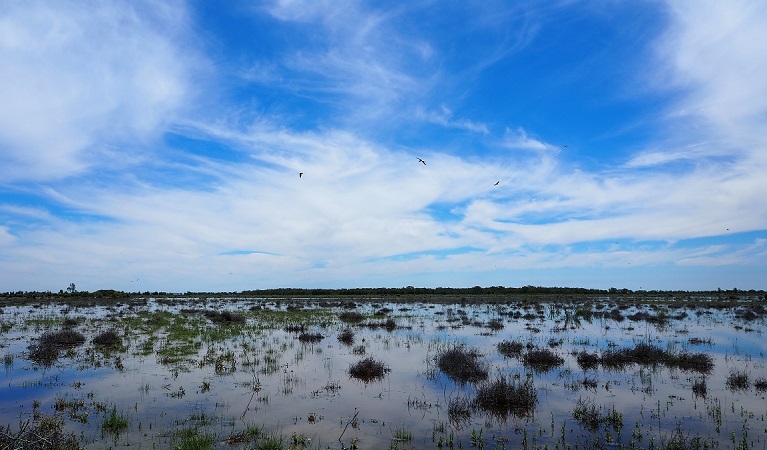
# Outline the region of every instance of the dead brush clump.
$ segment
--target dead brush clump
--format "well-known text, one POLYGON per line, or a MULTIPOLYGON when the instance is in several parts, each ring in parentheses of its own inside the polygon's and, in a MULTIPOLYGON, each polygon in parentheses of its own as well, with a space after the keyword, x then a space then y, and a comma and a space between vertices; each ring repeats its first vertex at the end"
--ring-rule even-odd
POLYGON ((344 311, 339 315, 339 319, 344 322, 349 323, 358 323, 364 320, 364 315, 356 311, 344 311))
POLYGON ((580 398, 577 402, 572 414, 573 419, 577 422, 584 428, 590 431, 596 431, 602 425, 607 425, 612 427, 615 431, 619 431, 623 426, 623 415, 615 410, 614 407, 610 410, 603 413, 601 407, 596 406, 593 400, 589 399, 585 400, 580 398))
POLYGON ((498 343, 496 347, 499 353, 504 356, 509 357, 514 357, 516 358, 521 357, 522 351, 525 347, 524 343, 517 341, 511 341, 505 340, 498 343))
POLYGON ((18 432, 12 433, 9 426, 4 429, 0 428, 0 449, 29 450, 80 450, 81 448, 75 433, 67 434, 63 431, 63 420, 53 416, 39 418, 32 423, 28 420, 22 424, 18 432))
POLYGON ((474 404, 477 409, 487 412, 496 417, 505 418, 511 415, 519 418, 532 416, 538 401, 537 392, 531 379, 522 380, 500 376, 492 381, 481 383, 477 388, 474 404))
POLYGON ((337 337, 337 340, 343 344, 344 344, 348 346, 352 345, 354 342, 354 333, 351 329, 347 328, 340 332, 337 337))
POLYGON ((524 366, 532 369, 537 372, 542 373, 564 364, 564 359, 548 348, 534 348, 529 350, 523 355, 522 360, 524 366))
POLYGON ((348 372, 351 377, 356 378, 366 383, 369 382, 379 380, 384 378, 386 373, 390 372, 392 370, 382 362, 376 360, 372 357, 367 357, 351 365, 348 372))
POLYGON ((578 364, 582 370, 588 370, 597 368, 600 364, 600 357, 598 354, 585 351, 577 352, 576 359, 578 364))
POLYGON ((397 323, 392 319, 390 318, 384 321, 370 321, 364 324, 363 326, 370 329, 376 329, 381 328, 385 329, 390 332, 397 328, 397 323))
POLYGON ((456 345, 439 353, 435 358, 439 369, 451 379, 461 384, 470 383, 475 383, 484 380, 488 377, 488 366, 480 359, 481 355, 478 350, 461 345, 456 345))
POLYGON ((232 311, 223 311, 221 312, 213 310, 206 310, 203 314, 214 323, 222 323, 226 324, 235 323, 245 323, 245 318, 243 315, 231 312, 232 311))
POLYGON ((754 386, 758 392, 763 392, 767 391, 767 379, 763 378, 757 378, 754 382, 754 386))
POLYGON ((457 424, 468 422, 471 418, 473 407, 471 399, 459 396, 450 399, 448 403, 448 417, 451 422, 457 424))
POLYGON ((747 390, 750 386, 750 379, 748 373, 744 371, 732 368, 726 380, 726 384, 729 389, 733 391, 743 391, 747 390))
POLYGON ((714 367, 714 363, 713 359, 709 354, 703 353, 693 353, 683 352, 678 354, 672 355, 668 358, 666 365, 670 367, 674 367, 686 371, 693 371, 701 373, 710 373, 714 367))
POLYGON ((313 333, 306 332, 299 334, 298 338, 300 342, 305 343, 316 343, 321 341, 325 336, 319 333, 313 333))
POLYGON ((66 349, 73 348, 82 344, 86 341, 83 334, 77 331, 70 329, 64 329, 56 332, 47 332, 38 338, 37 342, 30 344, 28 348, 29 354, 29 359, 36 363, 48 366, 52 365, 58 358, 61 350, 66 349))
POLYGON ((100 349, 109 350, 117 349, 122 347, 122 340, 119 336, 116 331, 112 330, 107 330, 94 337, 92 340, 93 345, 100 349))
POLYGON ((283 328, 285 332, 300 333, 304 332, 307 330, 307 326, 304 324, 299 324, 293 323, 295 324, 289 324, 287 325, 283 328))

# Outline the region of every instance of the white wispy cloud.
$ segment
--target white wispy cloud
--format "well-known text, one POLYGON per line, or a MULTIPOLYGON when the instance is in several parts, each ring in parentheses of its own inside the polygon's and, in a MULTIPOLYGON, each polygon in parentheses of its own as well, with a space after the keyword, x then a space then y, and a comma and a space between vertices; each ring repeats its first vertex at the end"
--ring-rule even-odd
POLYGON ((187 70, 191 54, 182 55, 174 41, 183 31, 185 13, 181 4, 171 3, 160 5, 137 2, 126 4, 99 1, 86 3, 30 1, 6 3, 0 23, 0 96, 3 100, 0 110, 0 142, 4 149, 0 156, 0 176, 7 180, 22 179, 56 179, 85 171, 116 145, 153 137, 183 104, 188 93, 187 70))
POLYGON ((558 150, 559 148, 534 137, 529 136, 527 132, 524 128, 520 127, 516 129, 507 128, 501 145, 508 148, 513 149, 544 151, 558 150))

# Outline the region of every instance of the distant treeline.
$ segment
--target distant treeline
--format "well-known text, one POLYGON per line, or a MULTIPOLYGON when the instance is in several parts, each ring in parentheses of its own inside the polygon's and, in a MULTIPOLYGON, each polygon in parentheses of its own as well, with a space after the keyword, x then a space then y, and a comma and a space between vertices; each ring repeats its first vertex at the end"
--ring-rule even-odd
POLYGON ((410 286, 398 288, 379 287, 375 288, 347 288, 335 289, 313 288, 283 288, 248 290, 237 292, 190 292, 180 293, 158 292, 127 292, 108 289, 91 292, 75 290, 73 285, 66 290, 61 290, 57 293, 49 291, 21 291, 0 293, 0 298, 15 298, 38 299, 65 297, 84 297, 96 299, 114 299, 142 297, 176 297, 180 296, 213 297, 285 297, 290 298, 313 297, 354 297, 367 298, 371 297, 424 296, 493 296, 516 295, 538 295, 623 296, 670 296, 709 295, 721 297, 733 297, 741 296, 767 298, 764 290, 740 290, 736 289, 708 291, 681 291, 631 290, 624 288, 595 289, 564 287, 546 287, 536 286, 508 287, 501 286, 458 288, 439 287, 435 288, 422 288, 410 286))

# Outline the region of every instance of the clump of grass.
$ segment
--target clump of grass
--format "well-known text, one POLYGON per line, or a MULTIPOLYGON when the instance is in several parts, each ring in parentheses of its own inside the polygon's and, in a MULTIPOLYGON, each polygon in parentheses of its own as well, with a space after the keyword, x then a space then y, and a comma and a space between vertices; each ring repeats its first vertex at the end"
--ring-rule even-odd
POLYGON ((339 315, 339 319, 344 322, 351 323, 356 323, 360 322, 364 319, 364 315, 356 311, 344 311, 339 315))
POLYGON ((4 431, 0 429, 0 448, 4 449, 27 450, 80 450, 81 448, 74 433, 69 434, 65 434, 63 430, 63 420, 53 416, 39 417, 33 422, 28 421, 21 425, 20 430, 14 434, 8 428, 4 431))
POLYGON ((307 330, 307 326, 304 324, 289 324, 284 327, 285 332, 292 332, 297 333, 304 332, 307 330))
POLYGON ((118 334, 113 330, 107 330, 94 337, 91 342, 97 347, 103 349, 116 349, 122 347, 122 341, 118 334))
POLYGON ((321 341, 324 337, 322 334, 318 333, 313 333, 303 332, 305 333, 301 333, 298 337, 299 341, 303 343, 316 343, 321 341))
POLYGON ((366 351, 365 346, 363 345, 357 345, 352 349, 352 353, 355 355, 364 355, 366 351))
POLYGON ((468 422, 471 417, 473 408, 472 402, 469 398, 459 396, 450 399, 448 403, 448 417, 451 422, 456 423, 468 422))
POLYGON ((520 357, 524 348, 524 343, 517 341, 511 341, 505 340, 498 343, 496 347, 499 353, 504 356, 511 357, 520 357))
POLYGON ((475 383, 484 380, 488 377, 488 366, 479 359, 481 355, 478 350, 468 348, 463 345, 456 345, 451 348, 443 351, 436 356, 437 365, 441 371, 445 373, 451 379, 461 384, 470 383, 475 383))
POLYGON ((590 353, 586 351, 582 351, 577 353, 576 360, 579 366, 584 370, 588 370, 593 369, 599 366, 600 362, 600 358, 598 354, 594 353, 590 353))
POLYGON ((604 351, 599 359, 600 364, 606 369, 621 370, 631 364, 654 365, 658 364, 687 371, 694 371, 702 373, 709 373, 713 370, 714 364, 713 358, 709 355, 705 353, 694 353, 684 352, 675 354, 654 345, 646 343, 639 343, 633 348, 627 348, 604 351))
POLYGON ((666 366, 673 367, 688 371, 695 371, 701 373, 709 373, 713 370, 714 366, 713 358, 709 355, 705 353, 693 353, 683 352, 678 354, 669 356, 666 361, 666 366))
POLYGON ((522 357, 523 365, 532 369, 537 372, 546 372, 565 363, 564 359, 548 348, 534 348, 527 351, 522 357))
POLYGON ((350 376, 366 382, 379 380, 384 378, 386 373, 392 370, 382 362, 378 361, 371 357, 367 357, 351 365, 348 371, 350 376))
POLYGON ((702 378, 696 378, 693 382, 692 388, 693 394, 697 396, 705 399, 707 395, 707 384, 705 378, 701 377, 702 378))
POLYGON ((106 431, 111 433, 118 434, 124 430, 128 427, 128 419, 123 415, 118 415, 115 406, 109 416, 105 418, 102 424, 102 429, 106 431))
POLYGON ((263 429, 255 426, 248 426, 245 430, 231 434, 227 439, 223 440, 223 444, 230 446, 239 446, 256 440, 260 437, 264 435, 263 429))
POLYGON ((482 383, 478 386, 474 403, 477 408, 498 417, 505 418, 510 414, 516 417, 531 417, 538 401, 536 389, 530 379, 521 381, 504 376, 500 376, 492 381, 482 383))
POLYGON ((79 323, 79 319, 70 317, 66 317, 63 321, 62 323, 62 327, 66 329, 72 328, 76 327, 79 323))
POLYGON ((199 428, 193 427, 195 428, 187 428, 179 430, 175 433, 178 439, 173 447, 173 450, 203 450, 212 449, 215 444, 215 436, 208 433, 200 433, 199 428))
POLYGON ((503 329, 504 329, 504 324, 502 320, 498 319, 494 319, 489 321, 486 325, 487 328, 494 331, 499 331, 503 329))
POLYGON ((593 400, 583 400, 582 398, 578 400, 571 416, 584 428, 591 431, 596 431, 602 424, 611 426, 615 431, 619 431, 623 426, 623 415, 615 410, 614 407, 609 411, 602 413, 602 408, 596 406, 593 400))
POLYGON ((337 339, 340 342, 346 345, 352 345, 354 342, 354 333, 351 329, 347 328, 338 334, 337 339))
POLYGON ((77 331, 70 329, 64 329, 56 332, 47 332, 38 338, 37 342, 29 345, 29 359, 39 364, 46 366, 52 365, 58 359, 60 350, 76 347, 85 342, 85 338, 83 334, 77 331))
POLYGON ((246 319, 243 315, 231 312, 232 311, 224 311, 206 310, 203 314, 214 323, 244 323, 246 319))
POLYGON ((384 321, 371 321, 367 322, 364 326, 372 329, 383 328, 388 331, 392 331, 397 328, 396 322, 390 318, 384 321))
POLYGON ((729 389, 735 391, 743 390, 747 390, 750 386, 750 381, 749 376, 747 372, 735 369, 731 369, 726 381, 726 384, 729 389))

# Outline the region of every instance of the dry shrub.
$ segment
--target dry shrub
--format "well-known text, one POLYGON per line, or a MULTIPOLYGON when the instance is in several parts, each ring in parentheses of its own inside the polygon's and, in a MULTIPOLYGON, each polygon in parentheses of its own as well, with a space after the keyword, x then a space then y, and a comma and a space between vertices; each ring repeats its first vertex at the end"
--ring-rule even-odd
POLYGON ((481 383, 478 387, 474 404, 479 409, 500 418, 505 418, 511 415, 515 417, 531 417, 538 401, 537 392, 531 379, 523 381, 509 378, 505 376, 500 376, 494 381, 481 383))
POLYGON ((364 315, 356 311, 345 311, 339 315, 340 320, 344 322, 352 323, 356 323, 360 322, 364 319, 364 315))
POLYGON ((354 342, 354 332, 350 329, 347 328, 338 334, 337 339, 340 342, 346 345, 352 345, 354 342))
POLYGON ((37 342, 29 345, 29 359, 36 363, 48 366, 52 365, 58 358, 61 350, 75 347, 84 343, 85 339, 84 335, 77 331, 70 329, 64 329, 56 332, 47 332, 38 338, 37 342))
POLYGON ((488 370, 487 365, 480 360, 481 355, 477 349, 469 349, 462 345, 457 345, 447 350, 443 351, 436 356, 437 365, 441 371, 445 373, 451 379, 461 384, 470 383, 475 383, 486 379, 488 375, 488 370))
POLYGON ((306 333, 301 333, 298 337, 299 341, 305 343, 313 343, 320 342, 324 337, 322 334, 318 333, 308 333, 304 332, 306 333))
POLYGON ((97 347, 104 349, 114 349, 118 348, 122 346, 122 341, 118 334, 113 330, 108 330, 101 333, 93 338, 92 343, 97 347))
POLYGON ((216 323, 245 323, 245 317, 239 314, 228 311, 223 311, 221 312, 213 310, 206 310, 203 314, 213 322, 216 323))
POLYGON ((524 344, 518 341, 502 341, 497 344, 497 349, 500 354, 504 356, 511 357, 520 357, 524 348, 524 344))
POLYGON ((565 363, 564 359, 548 348, 534 348, 531 349, 523 355, 523 365, 532 369, 537 372, 546 372, 565 363))
POLYGON ((386 373, 392 370, 382 362, 378 361, 371 357, 368 357, 350 366, 348 372, 350 376, 361 380, 367 383, 368 382, 383 379, 386 373))
POLYGON ((576 359, 579 366, 584 370, 588 370, 593 369, 599 366, 600 362, 600 358, 598 354, 594 353, 590 353, 586 351, 582 351, 577 354, 576 359))
POLYGON ((32 423, 28 421, 23 424, 18 432, 12 435, 9 427, 4 430, 0 428, 0 449, 29 450, 80 450, 77 437, 73 433, 65 434, 63 430, 63 422, 61 419, 51 416, 41 418, 32 423))

